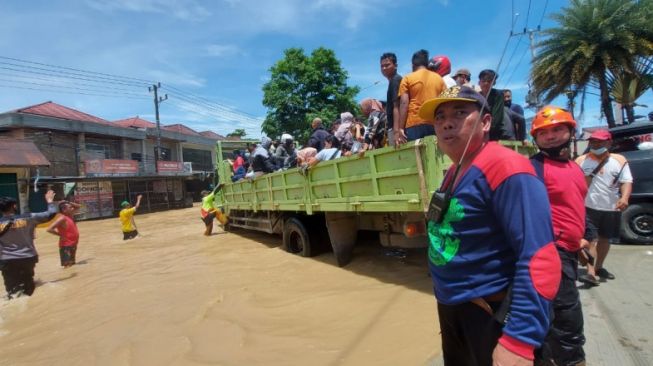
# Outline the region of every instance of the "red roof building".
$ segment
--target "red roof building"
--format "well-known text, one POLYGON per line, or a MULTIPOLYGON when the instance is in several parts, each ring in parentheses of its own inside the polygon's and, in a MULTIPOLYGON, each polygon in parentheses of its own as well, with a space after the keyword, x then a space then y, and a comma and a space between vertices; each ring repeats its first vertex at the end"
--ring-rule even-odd
POLYGON ((175 132, 186 135, 201 136, 198 132, 182 124, 173 124, 171 125, 167 125, 162 127, 162 129, 175 132))
POLYGON ((60 105, 51 101, 19 109, 11 112, 16 113, 30 114, 66 120, 89 122, 105 125, 113 125, 109 121, 71 108, 60 105))
POLYGON ((135 128, 155 128, 156 124, 152 122, 142 119, 138 116, 121 120, 115 121, 113 123, 122 127, 135 128))
POLYGON ((198 133, 203 136, 211 139, 220 140, 225 140, 225 137, 212 131, 202 131, 198 133))

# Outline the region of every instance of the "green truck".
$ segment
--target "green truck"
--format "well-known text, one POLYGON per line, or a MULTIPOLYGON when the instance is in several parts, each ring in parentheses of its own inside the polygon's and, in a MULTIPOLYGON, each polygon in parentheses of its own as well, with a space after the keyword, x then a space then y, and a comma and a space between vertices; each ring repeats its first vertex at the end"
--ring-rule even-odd
MULTIPOLYGON (((282 235, 283 248, 289 252, 309 257, 316 254, 323 248, 330 246, 334 252, 338 265, 343 266, 350 262, 359 231, 364 230, 378 233, 380 242, 384 247, 405 248, 426 247, 426 224, 424 215, 434 191, 438 188, 451 161, 438 149, 435 135, 404 144, 397 148, 389 147, 368 151, 364 154, 324 161, 303 172, 297 168, 267 174, 252 180, 231 181, 231 166, 226 159, 235 148, 243 149, 245 141, 218 141, 217 148, 219 183, 224 185, 216 196, 215 206, 224 211, 228 218, 225 229, 240 228, 282 235)), ((516 142, 506 142, 505 145, 523 154, 534 153, 533 148, 516 142)))

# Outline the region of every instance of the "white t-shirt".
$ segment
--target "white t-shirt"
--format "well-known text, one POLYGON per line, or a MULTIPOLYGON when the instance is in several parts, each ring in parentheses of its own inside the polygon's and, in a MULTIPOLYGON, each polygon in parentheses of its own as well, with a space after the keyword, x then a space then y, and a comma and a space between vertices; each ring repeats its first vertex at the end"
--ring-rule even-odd
POLYGON ((450 88, 457 85, 456 81, 448 74, 442 77, 445 84, 447 88, 450 88))
MULTIPOLYGON (((620 183, 633 183, 633 178, 627 160, 622 155, 616 154, 610 154, 608 160, 593 179, 588 191, 585 201, 585 206, 592 209, 606 211, 615 211, 617 202, 619 198, 620 188, 620 183)), ((579 157, 576 161, 580 166, 586 176, 590 175, 598 165, 601 160, 592 154, 586 154, 579 157)))

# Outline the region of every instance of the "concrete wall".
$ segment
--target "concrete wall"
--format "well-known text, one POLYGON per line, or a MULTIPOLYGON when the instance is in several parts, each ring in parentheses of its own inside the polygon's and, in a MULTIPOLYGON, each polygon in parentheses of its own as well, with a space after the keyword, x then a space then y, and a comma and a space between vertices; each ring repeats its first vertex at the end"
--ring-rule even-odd
POLYGON ((50 167, 40 167, 40 175, 45 176, 78 176, 78 171, 79 157, 77 151, 77 134, 65 133, 57 131, 48 132, 43 130, 23 129, 24 139, 32 141, 51 164, 50 167))

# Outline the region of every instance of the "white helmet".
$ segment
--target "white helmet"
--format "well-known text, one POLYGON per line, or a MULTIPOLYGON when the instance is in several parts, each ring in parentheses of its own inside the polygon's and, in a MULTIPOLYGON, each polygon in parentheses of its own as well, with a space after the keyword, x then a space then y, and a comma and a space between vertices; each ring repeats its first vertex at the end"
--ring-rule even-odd
POLYGON ((284 133, 283 133, 280 140, 281 140, 281 143, 285 143, 288 140, 293 140, 293 138, 290 134, 284 133))

